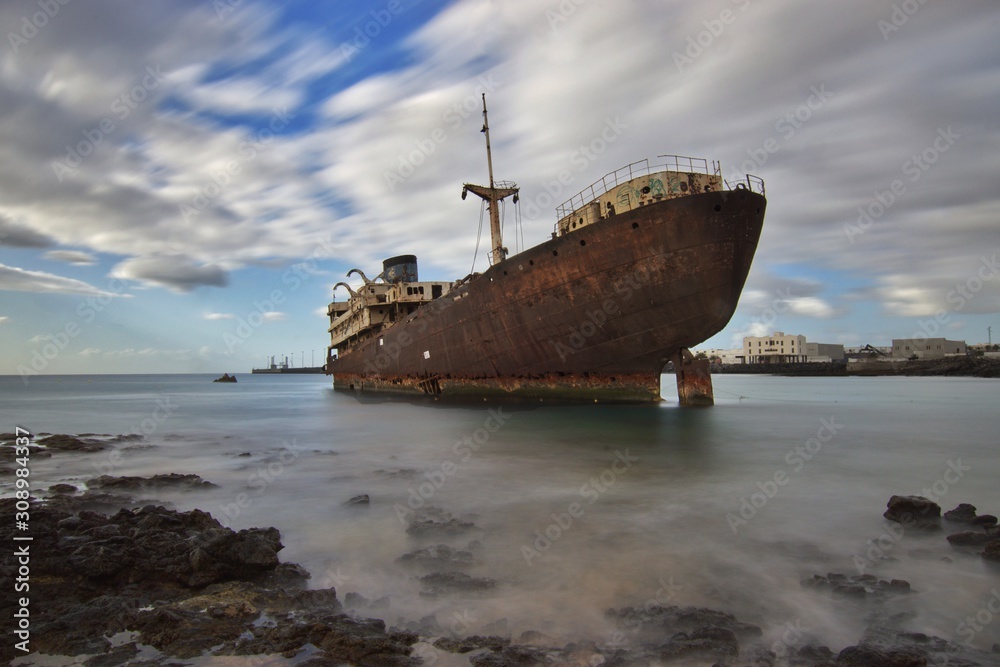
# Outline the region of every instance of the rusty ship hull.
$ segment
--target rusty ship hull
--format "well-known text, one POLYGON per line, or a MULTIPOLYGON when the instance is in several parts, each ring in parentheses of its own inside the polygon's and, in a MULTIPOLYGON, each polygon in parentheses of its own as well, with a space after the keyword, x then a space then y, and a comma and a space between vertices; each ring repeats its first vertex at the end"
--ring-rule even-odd
POLYGON ((679 362, 681 352, 721 331, 733 316, 753 259, 762 228, 767 199, 762 194, 743 188, 700 193, 656 202, 613 215, 499 261, 488 270, 367 339, 359 339, 346 354, 327 356, 326 372, 333 375, 334 388, 348 391, 477 397, 499 396, 617 401, 660 401, 660 376, 669 360, 679 362))

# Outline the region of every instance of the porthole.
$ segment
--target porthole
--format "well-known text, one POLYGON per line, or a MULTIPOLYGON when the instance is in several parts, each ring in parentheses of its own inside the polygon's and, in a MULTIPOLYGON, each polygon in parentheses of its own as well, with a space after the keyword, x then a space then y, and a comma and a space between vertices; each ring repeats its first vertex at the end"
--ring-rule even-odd
POLYGON ((639 228, 639 224, 637 222, 633 222, 632 225, 632 229, 637 229, 639 228))
POLYGON ((586 241, 582 239, 580 241, 580 245, 583 246, 587 245, 586 244, 586 241))
POLYGON ((716 212, 720 212, 721 210, 721 206, 720 204, 716 204, 714 207, 714 211, 716 212))
POLYGON ((534 261, 533 260, 529 260, 529 266, 533 266, 534 265, 534 261))
POLYGON ((558 252, 557 250, 553 250, 552 252, 553 256, 558 256, 558 252))

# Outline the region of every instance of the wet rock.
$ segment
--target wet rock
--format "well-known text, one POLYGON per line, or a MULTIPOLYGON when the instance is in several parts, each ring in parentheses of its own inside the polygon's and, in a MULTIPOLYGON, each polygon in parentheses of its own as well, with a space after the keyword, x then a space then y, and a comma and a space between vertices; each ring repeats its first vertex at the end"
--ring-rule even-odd
POLYGON ((129 661, 138 655, 140 651, 135 642, 129 642, 129 643, 116 647, 104 654, 91 657, 83 663, 84 667, 115 667, 129 661))
POLYGON ((974 547, 980 547, 986 545, 989 540, 989 536, 984 532, 967 531, 947 536, 947 540, 953 546, 961 547, 965 546, 974 547))
POLYGON ((948 511, 943 514, 944 519, 957 523, 968 523, 976 517, 977 508, 973 505, 966 503, 961 503, 953 509, 948 511))
POLYGON ((939 528, 941 511, 938 504, 921 496, 899 496, 893 495, 887 503, 887 509, 883 516, 887 519, 903 524, 904 526, 931 530, 939 528))
POLYGON ((551 646, 555 644, 555 639, 543 633, 533 630, 529 630, 522 632, 518 639, 519 643, 538 646, 551 646))
POLYGON ((459 572, 440 572, 423 576, 418 579, 425 588, 420 591, 420 595, 428 597, 435 597, 450 593, 460 592, 467 593, 471 592, 476 593, 494 590, 499 585, 496 580, 484 577, 475 577, 459 572))
POLYGON ((413 633, 387 632, 383 621, 375 619, 356 620, 346 616, 341 616, 334 619, 325 635, 318 644, 327 657, 362 665, 396 665, 400 667, 418 666, 421 661, 416 658, 411 658, 412 646, 419 638, 413 633))
POLYGON ((470 657, 469 662, 475 667, 527 667, 533 665, 544 665, 552 663, 551 659, 543 652, 533 647, 516 645, 512 645, 493 652, 480 654, 470 657))
POLYGON ((852 646, 844 649, 838 654, 836 663, 837 667, 927 667, 928 663, 925 656, 919 653, 905 650, 883 650, 868 646, 852 646))
POLYGON ((370 505, 370 498, 368 494, 362 494, 352 497, 343 504, 351 506, 360 505, 370 505))
POLYGON ((985 548, 981 555, 985 559, 991 561, 1000 563, 1000 539, 992 539, 987 543, 985 548))
POLYGON ((214 488, 218 486, 207 481, 195 474, 184 474, 170 473, 168 474, 158 474, 147 478, 131 476, 117 477, 105 475, 86 481, 87 486, 93 488, 133 491, 137 490, 167 488, 178 488, 193 489, 214 488))
POLYGON ((606 616, 615 621, 622 627, 636 630, 640 641, 648 641, 660 644, 681 632, 687 633, 706 628, 719 628, 732 631, 738 639, 760 638, 763 634, 760 627, 740 621, 733 615, 723 612, 704 608, 653 605, 639 606, 607 611, 606 616))
POLYGON ((969 523, 974 526, 989 527, 995 526, 998 522, 998 518, 993 515, 986 514, 984 515, 980 515, 972 519, 969 523))
POLYGON ((450 536, 459 535, 474 529, 476 527, 474 523, 460 520, 455 518, 451 518, 444 520, 433 518, 414 518, 411 522, 406 531, 407 534, 415 537, 425 537, 450 536))
POLYGON ((659 647, 659 656, 666 661, 700 659, 707 660, 731 660, 739 654, 739 644, 735 633, 729 629, 720 627, 711 626, 697 629, 688 634, 683 632, 676 635, 667 642, 659 647))
POLYGON ((73 494, 79 491, 77 487, 69 484, 62 483, 53 485, 48 488, 48 492, 52 494, 73 494))
POLYGON ((444 544, 439 544, 410 552, 400 557, 397 562, 404 564, 443 569, 461 569, 475 564, 475 559, 471 551, 456 549, 444 544))
POLYGON ((815 575, 811 578, 802 580, 801 585, 807 588, 819 589, 828 591, 835 595, 842 596, 864 598, 870 596, 876 596, 881 597, 909 593, 912 589, 907 581, 898 579, 882 580, 869 574, 849 576, 839 573, 829 573, 825 576, 815 575))
POLYGON ((453 653, 467 653, 476 650, 486 648, 494 652, 497 652, 510 645, 510 640, 497 636, 484 636, 474 635, 463 639, 441 638, 432 643, 436 648, 453 653))
POLYGON ((93 439, 83 439, 69 435, 63 434, 57 434, 36 440, 37 443, 42 445, 50 450, 65 451, 73 451, 86 453, 90 453, 103 451, 112 447, 107 442, 93 439))

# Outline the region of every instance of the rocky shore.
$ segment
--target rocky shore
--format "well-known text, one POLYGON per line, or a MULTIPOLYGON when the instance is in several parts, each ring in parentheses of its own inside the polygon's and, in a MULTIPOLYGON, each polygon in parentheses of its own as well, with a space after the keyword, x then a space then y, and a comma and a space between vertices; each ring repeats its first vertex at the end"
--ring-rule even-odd
POLYGON ((1000 378, 1000 359, 977 357, 950 357, 945 359, 890 362, 876 361, 860 364, 841 361, 808 363, 756 364, 716 364, 711 367, 712 373, 727 374, 766 374, 790 376, 942 376, 961 377, 1000 378))
MULTIPOLYGON (((433 616, 391 627, 375 616, 385 616, 393 603, 387 598, 371 601, 361 593, 309 588, 310 574, 296 564, 280 561, 281 535, 275 527, 233 531, 202 510, 181 512, 149 499, 136 500, 132 494, 150 495, 161 489, 199 489, 211 483, 195 475, 168 474, 144 478, 103 476, 86 481, 86 491, 66 484, 49 487, 44 498, 31 500, 30 589, 31 653, 70 657, 89 667, 180 665, 213 656, 233 656, 241 664, 412 666, 442 662, 480 667, 526 667, 530 665, 691 665, 829 667, 987 666, 1000 664, 1000 646, 988 654, 956 642, 907 630, 908 615, 882 613, 880 601, 912 595, 911 583, 864 574, 818 573, 802 580, 802 589, 819 598, 854 598, 869 605, 870 625, 855 644, 835 651, 809 635, 792 641, 766 641, 761 619, 740 619, 723 610, 654 604, 606 610, 605 617, 618 631, 597 641, 582 636, 567 644, 532 629, 513 637, 503 624, 480 636, 442 627, 433 616)), ((399 567, 412 571, 426 598, 494 594, 505 582, 463 572, 482 557, 473 522, 462 520, 439 508, 423 508, 410 514, 406 532, 422 544, 398 557, 399 567)), ((963 503, 947 513, 924 497, 892 496, 884 518, 915 530, 940 533, 956 552, 1000 563, 1000 536, 994 516, 977 514, 977 508, 963 503)), ((15 498, 0 499, 0 541, 16 545, 15 498)), ((21 606, 10 585, 4 587, 0 615, 10 620, 21 606)), ((0 564, 4 581, 14 581, 20 564, 8 549, 0 564)), ((56 454, 74 436, 52 436, 57 446, 48 452, 44 438, 33 455, 56 454)), ((10 640, 0 645, 0 660, 9 661, 22 655, 10 640)))

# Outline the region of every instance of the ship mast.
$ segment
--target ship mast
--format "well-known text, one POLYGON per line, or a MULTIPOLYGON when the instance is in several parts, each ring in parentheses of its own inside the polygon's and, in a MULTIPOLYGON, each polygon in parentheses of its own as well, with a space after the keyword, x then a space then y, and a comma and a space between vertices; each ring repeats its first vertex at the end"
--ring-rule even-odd
POLYGON ((490 218, 491 238, 492 242, 491 265, 495 265, 504 260, 507 254, 507 249, 503 247, 500 225, 499 210, 499 202, 509 196, 514 195, 513 201, 517 203, 517 195, 519 188, 512 182, 502 181, 496 184, 494 180, 485 92, 482 94, 484 122, 481 132, 485 134, 489 179, 489 187, 466 183, 463 187, 462 198, 465 199, 467 193, 471 192, 488 202, 490 218))

